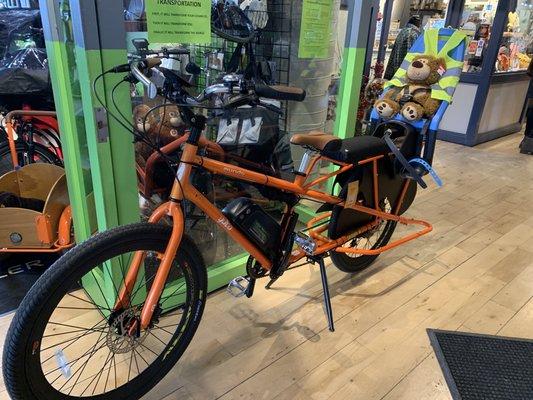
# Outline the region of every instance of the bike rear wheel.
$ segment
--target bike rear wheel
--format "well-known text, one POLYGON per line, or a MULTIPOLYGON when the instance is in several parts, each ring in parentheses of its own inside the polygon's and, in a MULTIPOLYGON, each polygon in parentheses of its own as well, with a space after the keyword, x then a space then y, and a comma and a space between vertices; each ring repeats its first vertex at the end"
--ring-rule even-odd
MULTIPOLYGON (((35 143, 33 145, 33 151, 30 151, 30 148, 28 144, 24 142, 16 142, 16 150, 18 157, 19 165, 23 166, 30 163, 43 163, 54 164, 60 166, 64 165, 58 156, 41 144, 35 143)), ((0 176, 13 170, 14 167, 9 146, 7 142, 5 142, 0 144, 0 176)))
MULTIPOLYGON (((388 244, 398 224, 394 221, 381 220, 379 224, 373 229, 363 234, 344 244, 342 247, 372 250, 382 247, 388 244)), ((360 272, 370 266, 377 259, 379 255, 350 254, 341 252, 331 251, 330 255, 335 266, 343 272, 354 273, 360 272)), ((345 233, 343 229, 339 229, 341 225, 341 218, 347 218, 343 214, 343 207, 337 207, 332 214, 330 225, 330 237, 336 237, 340 236, 340 232, 345 233)), ((385 212, 391 212, 390 204, 387 199, 383 199, 381 207, 385 212)))
POLYGON ((138 320, 141 309, 160 262, 160 255, 164 252, 171 233, 171 227, 151 224, 134 224, 99 234, 73 249, 54 264, 36 283, 23 301, 9 329, 3 355, 3 370, 6 386, 13 399, 132 399, 138 399, 156 385, 178 361, 189 344, 199 324, 204 307, 207 287, 207 275, 202 258, 194 244, 187 238, 183 239, 149 329, 143 331, 132 328, 138 320), (128 305, 119 310, 113 310, 132 255, 138 251, 144 252, 144 261, 128 305))

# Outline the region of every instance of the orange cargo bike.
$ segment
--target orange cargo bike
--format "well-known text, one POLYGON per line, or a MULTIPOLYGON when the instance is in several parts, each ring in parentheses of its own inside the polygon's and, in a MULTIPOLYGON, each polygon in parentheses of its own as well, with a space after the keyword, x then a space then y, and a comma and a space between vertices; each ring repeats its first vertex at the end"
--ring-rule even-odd
MULTIPOLYGON (((206 301, 207 273, 200 251, 185 233, 184 200, 192 202, 250 254, 246 277, 232 282, 229 289, 236 295, 252 297, 257 279, 269 277, 268 287, 298 261, 306 260, 320 265, 329 327, 334 329, 324 258, 330 256, 334 264, 344 272, 354 273, 366 268, 382 253, 428 233, 433 229, 428 222, 403 217, 415 198, 419 177, 410 176, 411 169, 398 160, 397 152, 408 158, 421 157, 424 146, 419 133, 398 122, 377 127, 375 136, 355 137, 343 140, 323 133, 294 135, 291 143, 306 148, 305 154, 292 182, 247 169, 210 155, 208 141, 201 136, 206 126, 206 116, 193 112, 215 97, 224 100, 223 109, 229 110, 246 105, 273 108, 272 104, 261 102, 262 98, 290 101, 304 101, 305 91, 297 88, 254 85, 235 75, 227 76, 222 83, 208 87, 197 97, 190 96, 187 82, 174 72, 160 67, 157 58, 136 62, 108 72, 129 71, 127 81, 142 81, 151 97, 159 91, 145 75, 151 67, 157 67, 165 76, 165 84, 159 92, 179 108, 182 118, 191 128, 179 162, 169 201, 158 207, 147 223, 124 226, 100 233, 69 251, 42 276, 23 301, 11 325, 4 350, 3 371, 9 393, 15 399, 138 399, 154 387, 180 359, 191 341, 200 322, 206 301), (221 211, 192 185, 189 178, 196 168, 258 186, 271 188, 286 206, 281 220, 274 219, 249 198, 234 199, 221 211), (323 204, 305 229, 297 230, 297 206, 303 198, 323 204), (312 173, 325 160, 338 167, 334 172, 312 179, 312 173), (412 232, 403 237, 391 239, 397 223, 413 226, 412 232), (333 178, 338 195, 319 190, 319 186, 333 178), (158 222, 166 217, 172 218, 172 226, 158 222)), ((132 127, 132 132, 138 140, 149 141, 132 127)))

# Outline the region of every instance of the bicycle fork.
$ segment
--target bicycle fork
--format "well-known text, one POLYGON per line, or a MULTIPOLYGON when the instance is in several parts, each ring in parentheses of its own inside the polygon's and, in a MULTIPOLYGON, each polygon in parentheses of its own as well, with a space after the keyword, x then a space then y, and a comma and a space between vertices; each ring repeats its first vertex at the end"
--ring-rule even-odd
MULTIPOLYGON (((173 227, 171 236, 165 251, 160 257, 161 261, 155 277, 142 308, 140 319, 140 328, 145 329, 149 327, 151 321, 163 291, 184 232, 184 215, 180 203, 175 201, 171 201, 160 206, 152 215, 149 220, 149 223, 157 223, 166 216, 171 216, 173 223, 173 227)), ((119 310, 126 307, 130 302, 130 296, 136 283, 140 269, 145 257, 145 251, 137 251, 134 256, 127 273, 126 277, 115 306, 115 310, 119 310)), ((133 333, 138 327, 137 326, 130 328, 133 333)))

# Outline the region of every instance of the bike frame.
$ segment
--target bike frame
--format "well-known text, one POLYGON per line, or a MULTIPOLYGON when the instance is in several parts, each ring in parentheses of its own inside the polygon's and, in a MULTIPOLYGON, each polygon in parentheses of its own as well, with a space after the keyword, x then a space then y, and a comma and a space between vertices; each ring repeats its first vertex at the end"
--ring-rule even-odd
POLYGON ((6 122, 6 129, 7 137, 14 169, 20 166, 16 149, 15 136, 14 118, 18 116, 24 117, 26 121, 34 120, 37 127, 46 129, 50 128, 58 132, 59 129, 56 117, 56 112, 52 111, 41 111, 25 109, 23 110, 15 110, 8 113, 5 118, 6 122))
MULTIPOLYGON (((141 328, 146 329, 149 325, 169 275, 170 270, 184 233, 184 216, 181 203, 185 199, 193 203, 239 244, 269 272, 273 266, 272 261, 225 217, 223 213, 190 183, 190 177, 193 167, 199 167, 210 172, 250 183, 254 183, 286 191, 318 201, 339 206, 345 206, 345 200, 313 188, 331 178, 355 168, 355 165, 336 161, 317 154, 313 156, 304 173, 296 176, 295 180, 291 182, 252 171, 233 165, 198 155, 198 146, 187 143, 182 154, 180 166, 170 196, 170 201, 159 206, 149 219, 149 223, 157 223, 166 216, 173 219, 173 227, 170 239, 165 251, 161 256, 161 262, 142 310, 140 320, 141 328), (338 170, 309 182, 308 178, 319 161, 328 161, 338 166, 338 170)), ((405 179, 402 190, 392 213, 382 211, 379 206, 378 161, 385 156, 379 156, 360 161, 359 165, 372 164, 373 171, 374 199, 375 209, 356 204, 348 207, 375 217, 374 221, 348 235, 333 240, 322 235, 327 229, 329 225, 323 225, 317 229, 312 228, 314 224, 329 217, 330 213, 322 214, 308 223, 309 235, 316 240, 318 245, 313 255, 321 255, 333 250, 345 253, 375 255, 415 239, 432 231, 432 226, 428 222, 401 217, 398 214, 411 180, 405 179), (395 241, 381 248, 370 250, 340 247, 347 242, 379 225, 382 220, 396 221, 408 225, 421 225, 423 229, 395 241)), ((127 272, 124 284, 118 297, 115 309, 126 307, 138 276, 144 257, 144 252, 140 251, 135 254, 127 272)), ((309 255, 302 250, 294 250, 288 262, 293 263, 309 255)), ((293 210, 286 210, 289 215, 293 210)))

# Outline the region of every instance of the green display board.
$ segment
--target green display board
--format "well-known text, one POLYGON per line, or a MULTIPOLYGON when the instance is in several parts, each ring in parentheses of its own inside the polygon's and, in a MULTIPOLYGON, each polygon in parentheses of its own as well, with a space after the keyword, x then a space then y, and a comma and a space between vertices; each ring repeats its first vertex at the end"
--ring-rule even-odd
POLYGON ((332 29, 333 0, 303 0, 303 5, 299 45, 299 58, 326 58, 330 56, 329 52, 332 29))
POLYGON ((146 0, 146 15, 148 26, 148 38, 150 42, 157 43, 207 44, 211 42, 211 0, 146 0))

